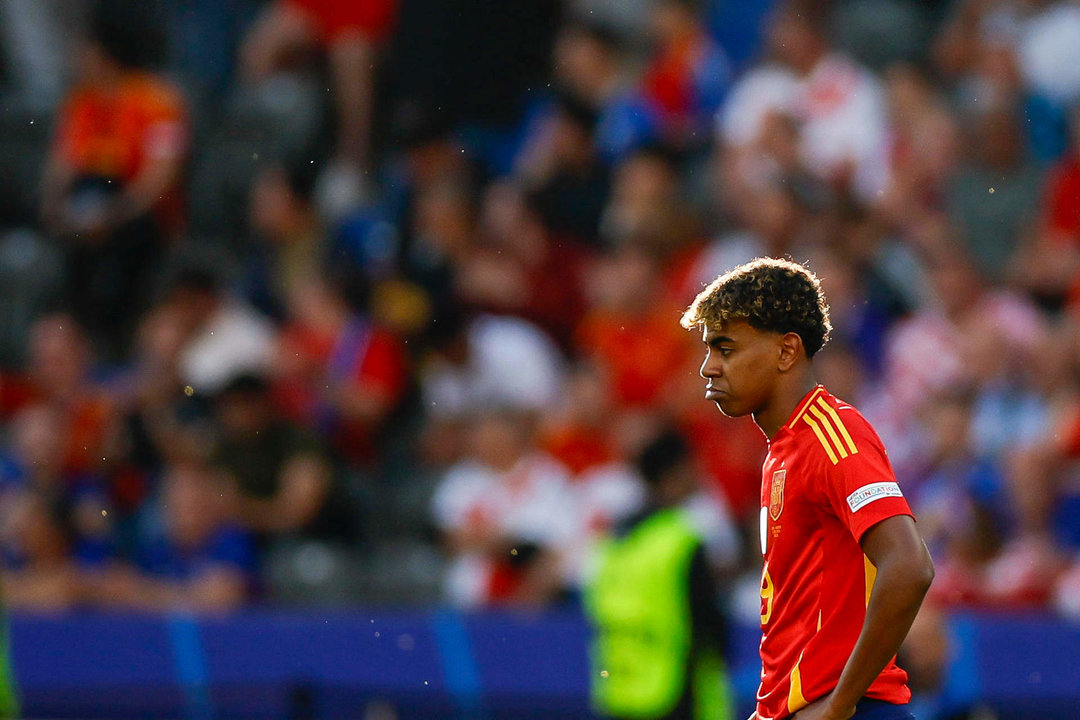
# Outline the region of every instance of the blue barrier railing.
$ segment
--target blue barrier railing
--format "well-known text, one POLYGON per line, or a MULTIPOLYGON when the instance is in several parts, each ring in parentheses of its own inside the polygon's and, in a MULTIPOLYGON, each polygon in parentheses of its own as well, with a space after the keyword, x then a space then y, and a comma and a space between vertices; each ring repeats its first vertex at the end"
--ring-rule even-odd
MULTIPOLYGON (((11 619, 13 661, 26 717, 239 719, 246 718, 366 718, 493 720, 531 718, 588 718, 587 624, 577 611, 530 614, 499 612, 464 615, 444 610, 425 612, 282 612, 251 610, 225 617, 78 614, 54 616, 18 615, 11 619)), ((1003 710, 1009 717, 1080 718, 1080 626, 1044 618, 965 615, 952 618, 953 658, 942 694, 932 701, 942 710, 980 704, 1003 710)), ((756 628, 738 627, 732 639, 733 677, 742 712, 750 710, 758 676, 756 628)))

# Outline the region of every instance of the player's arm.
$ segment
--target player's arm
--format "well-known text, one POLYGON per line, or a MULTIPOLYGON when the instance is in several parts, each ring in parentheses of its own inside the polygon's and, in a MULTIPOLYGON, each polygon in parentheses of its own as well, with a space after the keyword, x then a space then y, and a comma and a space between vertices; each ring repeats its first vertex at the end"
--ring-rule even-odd
POLYGON ((913 622, 934 576, 932 561, 911 517, 899 515, 881 521, 866 531, 861 542, 863 551, 877 569, 877 573, 861 633, 833 692, 796 714, 798 720, 836 719, 845 720, 853 715, 857 703, 899 649, 913 622))

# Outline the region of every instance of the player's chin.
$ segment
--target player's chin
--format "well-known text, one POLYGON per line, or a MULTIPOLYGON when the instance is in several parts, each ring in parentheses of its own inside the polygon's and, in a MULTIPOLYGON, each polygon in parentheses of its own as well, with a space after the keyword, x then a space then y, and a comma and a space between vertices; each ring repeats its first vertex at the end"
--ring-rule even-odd
POLYGON ((726 393, 718 397, 712 399, 721 413, 728 417, 735 418, 742 417, 750 414, 754 411, 744 403, 726 393))
POLYGON ((712 400, 723 415, 730 417, 737 417, 744 413, 739 412, 735 404, 731 402, 730 398, 725 396, 712 400))

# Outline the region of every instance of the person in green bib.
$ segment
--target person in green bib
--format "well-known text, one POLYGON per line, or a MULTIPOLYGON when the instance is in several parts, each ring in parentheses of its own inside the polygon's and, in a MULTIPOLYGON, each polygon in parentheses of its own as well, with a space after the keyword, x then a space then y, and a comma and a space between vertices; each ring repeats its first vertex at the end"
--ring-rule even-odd
MULTIPOLYGON (((592 698, 595 711, 603 717, 631 720, 730 720, 734 711, 723 659, 726 630, 715 558, 707 541, 717 535, 715 528, 726 521, 716 507, 710 508, 698 484, 699 477, 684 439, 671 431, 658 437, 643 450, 637 465, 649 488, 647 506, 598 545, 584 593, 585 610, 595 630, 591 650, 592 698)), ((730 533, 725 550, 730 558, 738 554, 736 535, 730 533)))
POLYGON ((0 718, 7 720, 21 717, 18 688, 11 664, 9 621, 4 612, 0 612, 0 718))

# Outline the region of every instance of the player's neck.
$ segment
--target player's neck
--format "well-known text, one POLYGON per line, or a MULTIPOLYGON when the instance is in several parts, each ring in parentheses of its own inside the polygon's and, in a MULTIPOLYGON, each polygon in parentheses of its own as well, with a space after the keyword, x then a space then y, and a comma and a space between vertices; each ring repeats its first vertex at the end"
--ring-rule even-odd
POLYGON ((771 441, 795 411, 802 399, 818 384, 811 367, 807 364, 804 368, 790 374, 781 375, 777 383, 776 390, 768 404, 754 414, 754 419, 767 438, 771 441))

